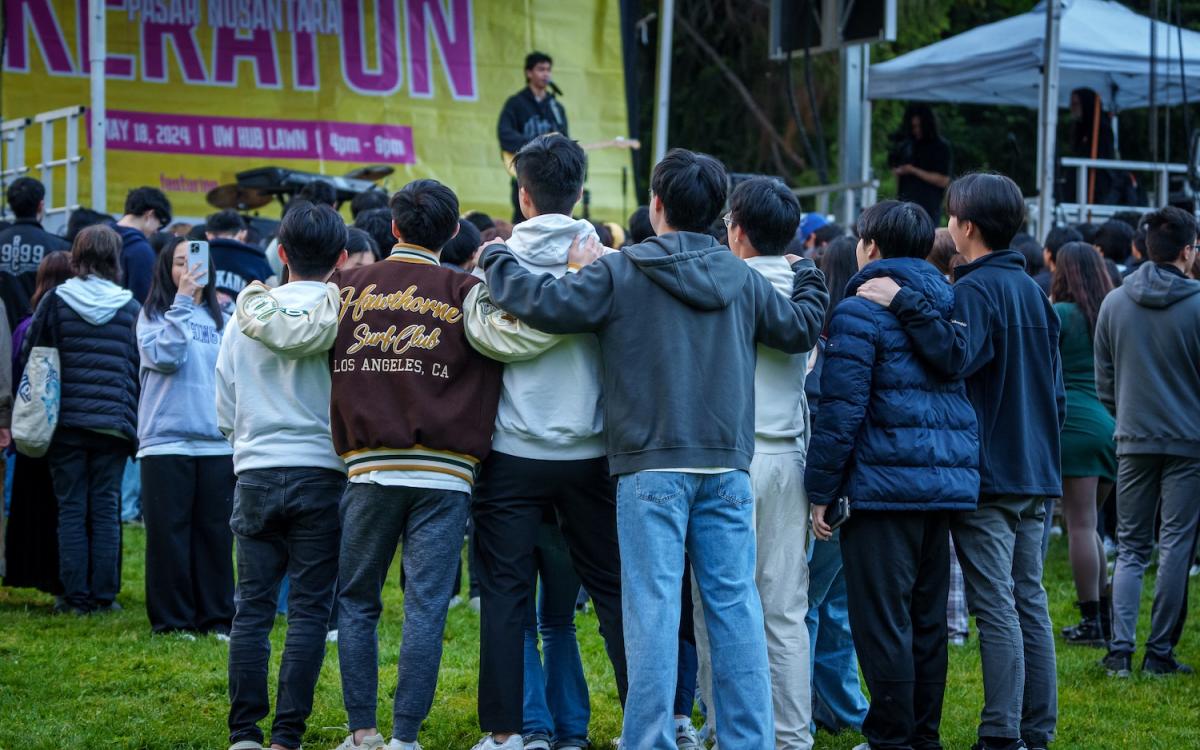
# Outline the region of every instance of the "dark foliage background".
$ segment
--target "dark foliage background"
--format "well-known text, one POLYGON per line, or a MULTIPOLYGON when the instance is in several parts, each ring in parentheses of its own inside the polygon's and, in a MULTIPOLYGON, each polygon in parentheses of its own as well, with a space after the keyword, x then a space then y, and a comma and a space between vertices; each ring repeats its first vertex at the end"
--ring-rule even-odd
MULTIPOLYGON (((807 158, 788 105, 784 63, 769 61, 767 54, 769 3, 765 0, 677 0, 669 132, 669 143, 707 152, 719 157, 731 171, 775 174, 793 185, 818 184, 817 173, 807 158), (742 82, 772 128, 757 121, 715 57, 742 82)), ((1028 194, 1036 193, 1036 111, 1022 108, 950 104, 934 105, 944 136, 953 144, 956 173, 980 169, 999 170, 1012 176, 1028 194)), ((871 62, 880 62, 975 27, 1029 11, 1037 4, 1031 0, 899 0, 897 41, 872 46, 871 62)), ((635 59, 639 130, 647 146, 638 157, 639 196, 644 194, 648 178, 653 115, 658 0, 640 0, 646 43, 635 33, 635 59)), ((837 181, 837 121, 840 89, 837 53, 826 53, 812 57, 815 96, 824 134, 831 181, 837 181)), ((873 165, 881 183, 881 197, 894 192, 894 181, 886 166, 888 135, 898 128, 906 102, 878 101, 873 108, 873 165)), ((1119 112, 1121 158, 1150 159, 1149 118, 1147 109, 1119 112)), ((1160 111, 1159 158, 1186 161, 1187 143, 1182 107, 1160 111)), ((814 117, 803 82, 802 62, 792 62, 796 98, 804 124, 812 138, 814 117)), ((1185 27, 1200 30, 1200 0, 1177 0, 1185 27)), ((1059 154, 1068 136, 1068 113, 1060 111, 1059 154)), ((1151 0, 1133 0, 1125 5, 1148 16, 1151 0)), ((1200 127, 1200 106, 1190 106, 1194 127, 1200 127)), ((1165 19, 1167 0, 1159 0, 1160 17, 1165 19)))

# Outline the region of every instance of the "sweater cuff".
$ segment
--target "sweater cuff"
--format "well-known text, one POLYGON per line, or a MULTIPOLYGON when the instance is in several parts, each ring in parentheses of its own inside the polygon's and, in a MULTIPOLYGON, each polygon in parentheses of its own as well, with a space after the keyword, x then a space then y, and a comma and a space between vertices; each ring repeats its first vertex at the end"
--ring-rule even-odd
POLYGON ((177 292, 174 299, 173 305, 185 307, 195 307, 195 300, 189 295, 177 292))
POLYGON ((901 287, 894 297, 887 309, 898 317, 899 313, 907 309, 914 309, 915 305, 912 296, 920 298, 920 294, 914 290, 908 287, 901 287))

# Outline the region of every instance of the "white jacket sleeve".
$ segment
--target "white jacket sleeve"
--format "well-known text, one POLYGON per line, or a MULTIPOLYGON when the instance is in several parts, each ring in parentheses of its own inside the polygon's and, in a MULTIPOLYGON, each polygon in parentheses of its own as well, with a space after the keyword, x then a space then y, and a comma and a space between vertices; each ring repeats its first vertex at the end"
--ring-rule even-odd
POLYGON ((474 286, 469 292, 464 303, 465 326, 468 340, 475 350, 492 359, 502 362, 518 362, 533 359, 558 344, 562 337, 535 329, 495 306, 491 299, 486 284, 481 283, 474 286))
POLYGON ((236 314, 238 328, 248 336, 287 358, 296 359, 328 351, 336 340, 341 301, 337 285, 327 282, 325 296, 309 308, 283 307, 267 286, 255 281, 238 295, 236 314))
POLYGON ((227 325, 222 340, 216 365, 216 403, 218 428, 227 439, 232 437, 236 412, 236 397, 234 363, 232 353, 232 340, 238 333, 233 326, 227 325))

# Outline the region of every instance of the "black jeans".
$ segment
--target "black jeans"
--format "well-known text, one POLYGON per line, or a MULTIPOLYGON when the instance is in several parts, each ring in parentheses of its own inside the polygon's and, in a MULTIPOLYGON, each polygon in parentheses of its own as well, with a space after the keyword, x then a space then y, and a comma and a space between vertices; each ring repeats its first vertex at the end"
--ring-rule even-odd
POLYGON ((340 542, 339 502, 346 482, 343 474, 326 469, 281 468, 243 472, 238 480, 230 526, 237 536, 237 608, 229 643, 230 744, 245 740, 263 742, 263 734, 256 724, 269 714, 268 682, 269 635, 275 620, 277 596, 284 575, 289 576, 288 626, 278 679, 276 712, 271 740, 288 748, 300 747, 325 652, 326 625, 332 608, 340 542))
POLYGON ((67 604, 83 609, 111 604, 119 591, 121 562, 120 489, 127 453, 110 448, 101 435, 95 448, 55 441, 48 451, 47 458, 58 504, 59 574, 67 604))
POLYGON ((146 530, 146 606, 153 633, 176 631, 228 632, 234 615, 233 540, 229 527, 235 478, 231 456, 196 457, 181 455, 146 456, 140 460, 143 514, 146 530))
POLYGON ((472 507, 481 593, 481 630, 478 711, 481 728, 488 732, 520 732, 523 725, 523 626, 533 598, 536 573, 534 552, 544 513, 552 509, 569 548, 573 567, 596 606, 601 634, 616 677, 619 696, 623 705, 628 685, 622 623, 620 558, 616 530, 615 480, 609 476, 607 459, 552 461, 526 459, 493 451, 484 463, 472 507))
POLYGON ((851 629, 860 664, 872 697, 862 731, 873 750, 940 750, 939 730, 947 671, 947 628, 946 611, 949 583, 949 515, 937 512, 884 512, 856 511, 842 528, 841 543, 851 629))

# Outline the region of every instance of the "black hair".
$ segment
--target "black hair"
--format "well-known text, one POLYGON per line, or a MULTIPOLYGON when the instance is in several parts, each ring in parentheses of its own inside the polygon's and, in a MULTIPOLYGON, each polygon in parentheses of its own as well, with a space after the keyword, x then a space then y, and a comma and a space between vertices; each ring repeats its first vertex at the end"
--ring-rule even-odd
POLYGON ((1137 211, 1130 210, 1115 212, 1111 217, 1112 220, 1121 221, 1127 224, 1136 230, 1140 226, 1142 219, 1142 213, 1137 211))
POLYGON ((587 168, 587 158, 583 150, 577 143, 558 133, 548 133, 533 139, 518 151, 513 160, 519 186, 525 189, 539 213, 570 215, 575 204, 579 199, 587 168))
POLYGON ((934 240, 934 225, 927 212, 916 203, 887 200, 875 204, 865 209, 858 219, 857 232, 864 243, 875 241, 883 258, 926 258, 932 249, 934 240))
POLYGON ((631 244, 638 244, 656 235, 650 220, 648 206, 643 206, 638 207, 630 216, 628 226, 629 229, 628 238, 631 244))
POLYGON ((926 103, 917 102, 909 104, 905 109, 901 129, 907 138, 914 138, 911 122, 915 118, 920 120, 922 132, 922 141, 933 141, 938 139, 939 135, 938 121, 930 105, 926 103))
POLYGON ((380 259, 380 252, 377 243, 371 235, 362 229, 355 227, 349 227, 347 230, 347 238, 345 248, 349 256, 370 252, 375 260, 380 259))
POLYGON ((1099 247, 1104 257, 1118 264, 1124 264, 1130 255, 1135 229, 1124 221, 1112 219, 1101 225, 1091 244, 1099 247))
POLYGON ((813 232, 813 236, 817 246, 827 245, 840 237, 846 236, 846 232, 844 228, 835 223, 827 223, 813 232))
POLYGON ((374 240, 382 256, 390 253, 397 241, 391 231, 392 221, 392 215, 390 209, 386 208, 369 209, 360 213, 354 222, 354 227, 367 232, 374 240))
POLYGON ((1147 244, 1146 246, 1147 231, 1144 226, 1137 228, 1133 239, 1132 244, 1139 254, 1142 260, 1145 260, 1147 256, 1147 244))
POLYGON ((172 208, 170 202, 162 191, 156 188, 147 186, 130 189, 125 201, 124 208, 125 215, 140 216, 152 210, 164 228, 171 223, 172 208))
POLYGON ((80 208, 71 212, 67 225, 66 240, 71 243, 83 228, 98 224, 108 224, 113 222, 113 216, 87 208, 80 208))
MULTIPOLYGON (((161 318, 173 304, 178 290, 173 277, 174 254, 177 248, 188 241, 181 237, 171 237, 158 254, 153 268, 151 286, 143 306, 148 318, 161 318)), ((210 253, 207 271, 209 282, 201 291, 201 303, 212 318, 218 330, 223 329, 224 319, 220 306, 215 285, 215 265, 210 253)), ((190 257, 186 270, 191 271, 190 257)))
POLYGON ((1076 229, 1069 227, 1054 227, 1047 234, 1043 243, 1043 248, 1049 252, 1052 262, 1056 259, 1057 253, 1062 246, 1070 242, 1083 242, 1083 237, 1076 229))
POLYGON ((525 57, 524 70, 527 71, 531 70, 539 64, 546 63, 553 65, 553 59, 548 55, 536 50, 531 52, 525 57))
POLYGON ((24 176, 16 179, 8 187, 6 193, 7 202, 16 219, 28 219, 37 217, 38 208, 45 196, 45 188, 41 182, 31 177, 24 176))
POLYGON ((391 197, 390 206, 393 221, 403 242, 437 252, 455 233, 458 223, 459 205, 457 197, 450 188, 433 179, 420 179, 409 183, 391 197))
POLYGON ((208 227, 206 223, 200 223, 192 226, 188 231, 185 237, 190 240, 206 240, 208 227))
POLYGON ((123 248, 122 238, 112 227, 102 224, 97 224, 82 229, 74 239, 71 250, 71 269, 76 277, 83 278, 94 275, 113 282, 120 283, 120 259, 123 248))
POLYGON ((607 248, 611 248, 613 243, 613 236, 612 232, 604 223, 595 221, 589 221, 595 232, 601 246, 607 248))
POLYGON ((723 217, 719 217, 709 226, 707 233, 712 237, 720 244, 728 247, 728 229, 725 224, 723 217))
POLYGON ((730 216, 732 223, 745 231, 751 244, 759 254, 776 256, 784 254, 789 243, 794 237, 802 215, 799 203, 795 195, 780 180, 770 177, 754 177, 738 184, 730 196, 730 216))
POLYGON ((482 243, 479 229, 467 219, 459 219, 459 233, 443 245, 440 256, 442 262, 460 266, 466 263, 478 249, 482 243))
POLYGON ((1081 241, 1085 242, 1089 244, 1094 244, 1093 242, 1096 234, 1099 230, 1099 226, 1092 223, 1079 223, 1074 227, 1081 237, 1081 241))
POLYGON ((495 228, 495 221, 487 214, 480 211, 470 211, 463 217, 480 231, 481 233, 489 229, 495 228))
POLYGON ((1016 250, 1022 254, 1025 260, 1025 269, 1028 275, 1034 276, 1041 272, 1044 266, 1043 248, 1037 240, 1026 232, 1020 232, 1014 238, 1011 244, 1012 249, 1016 250))
POLYGON ((242 216, 235 209, 226 209, 207 216, 204 226, 205 232, 217 235, 233 235, 245 229, 246 225, 242 216))
POLYGON ((1147 233, 1146 243, 1149 259, 1157 263, 1171 263, 1177 261, 1187 246, 1195 244, 1197 239, 1197 228, 1195 218, 1186 211, 1173 206, 1168 206, 1148 214, 1143 218, 1147 233))
POLYGON ((723 164, 715 158, 706 154, 676 148, 669 151, 653 169, 651 183, 653 194, 662 201, 666 223, 675 230, 704 233, 720 213, 726 201, 727 189, 727 175, 723 164))
POLYGON ((827 331, 835 308, 844 299, 847 285, 852 277, 858 272, 857 255, 857 240, 851 237, 844 236, 836 239, 825 248, 819 266, 825 277, 829 299, 822 330, 827 331))
MULTIPOLYGON (((151 234, 146 239, 154 251, 156 256, 162 252, 165 247, 176 239, 177 235, 166 232, 159 231, 151 234)), ((205 239, 203 236, 197 239, 205 239)))
POLYGON ((363 211, 380 208, 386 208, 388 204, 388 197, 385 191, 378 189, 370 189, 354 196, 350 203, 350 208, 352 219, 356 219, 363 211))
POLYGON ((950 184, 947 194, 947 210, 949 215, 960 221, 971 221, 978 230, 983 243, 989 250, 1002 250, 1010 247, 1013 239, 1026 220, 1024 198, 1018 186, 1009 177, 996 173, 972 173, 955 180, 950 184))
POLYGON ((333 185, 329 181, 317 179, 305 184, 297 194, 296 199, 304 200, 311 203, 332 206, 337 205, 337 194, 333 185))
POLYGON ((342 218, 330 205, 293 201, 293 207, 282 220, 277 235, 279 243, 285 250, 291 276, 315 277, 331 271, 347 244, 348 233, 342 218))

